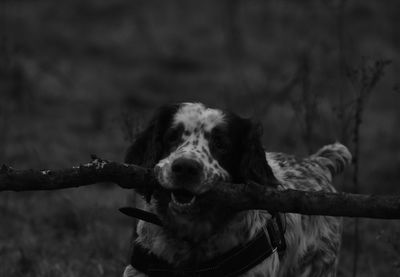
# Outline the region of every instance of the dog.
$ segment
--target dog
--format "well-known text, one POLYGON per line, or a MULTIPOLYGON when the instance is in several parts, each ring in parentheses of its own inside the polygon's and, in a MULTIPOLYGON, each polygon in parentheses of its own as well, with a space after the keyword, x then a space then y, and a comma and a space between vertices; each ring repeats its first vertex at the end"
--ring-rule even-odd
POLYGON ((133 258, 123 273, 123 277, 154 276, 284 276, 335 276, 340 248, 342 224, 340 218, 324 216, 309 216, 297 214, 278 214, 280 223, 275 233, 281 234, 286 246, 281 253, 271 246, 273 235, 264 228, 276 217, 267 211, 253 210, 230 214, 218 208, 207 196, 214 186, 223 181, 234 183, 257 183, 277 190, 294 189, 298 190, 335 192, 331 179, 341 172, 351 160, 351 155, 347 148, 339 143, 324 146, 316 153, 303 159, 281 153, 265 152, 261 142, 262 131, 260 125, 233 113, 207 107, 200 103, 181 103, 160 108, 149 124, 127 151, 125 162, 153 169, 162 190, 140 204, 146 211, 157 215, 163 223, 163 227, 141 220, 137 223, 133 258), (153 271, 145 266, 150 261, 157 269, 153 271), (212 261, 220 261, 223 256, 223 266, 212 261), (200 266, 211 262, 212 268, 200 266), (265 240, 265 247, 261 247, 261 240, 265 240), (217 267, 224 267, 218 271, 212 271, 217 267), (261 249, 255 250, 255 244, 261 249))

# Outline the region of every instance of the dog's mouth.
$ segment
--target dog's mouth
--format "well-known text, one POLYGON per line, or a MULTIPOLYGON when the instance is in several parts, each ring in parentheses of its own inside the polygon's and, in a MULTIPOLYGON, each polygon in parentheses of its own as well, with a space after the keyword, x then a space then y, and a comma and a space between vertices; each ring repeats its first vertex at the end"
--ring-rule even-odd
POLYGON ((184 189, 179 189, 175 190, 172 190, 171 193, 171 201, 175 204, 181 206, 190 206, 194 204, 196 200, 196 195, 189 191, 184 189))
POLYGON ((176 189, 170 191, 170 199, 171 199, 170 203, 170 207, 174 209, 174 210, 181 211, 189 210, 191 208, 195 206, 198 196, 191 192, 187 190, 183 189, 176 189))

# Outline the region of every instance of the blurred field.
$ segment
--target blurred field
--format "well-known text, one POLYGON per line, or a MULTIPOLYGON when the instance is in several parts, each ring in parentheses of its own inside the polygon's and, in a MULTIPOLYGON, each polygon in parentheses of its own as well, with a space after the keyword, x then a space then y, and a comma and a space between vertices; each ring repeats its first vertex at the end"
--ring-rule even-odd
MULTIPOLYGON (((56 1, 4 1, 0 5, 0 162, 19 168, 62 168, 88 161, 91 153, 110 160, 122 161, 125 149, 156 107, 169 102, 200 101, 213 106, 231 109, 245 116, 253 116, 264 125, 264 143, 268 151, 281 151, 303 155, 316 150, 322 145, 340 139, 353 148, 351 130, 344 131, 338 111, 352 101, 358 89, 344 72, 342 60, 354 69, 365 56, 371 60, 388 59, 392 61, 372 92, 366 106, 361 133, 360 179, 362 193, 400 193, 400 98, 398 78, 400 71, 400 37, 398 32, 400 5, 397 1, 264 1, 259 0, 241 1, 187 1, 181 0, 121 1, 90 0, 56 1)), ((96 186, 56 192, 0 193, 0 276, 120 276, 128 258, 131 221, 116 210, 131 201, 130 192, 115 187, 96 186)), ((361 219, 361 250, 358 276, 400 276, 400 222, 361 219)), ((352 276, 353 220, 345 220, 344 240, 339 276, 352 276)), ((350 169, 343 178, 338 179, 338 188, 352 192, 350 169)))

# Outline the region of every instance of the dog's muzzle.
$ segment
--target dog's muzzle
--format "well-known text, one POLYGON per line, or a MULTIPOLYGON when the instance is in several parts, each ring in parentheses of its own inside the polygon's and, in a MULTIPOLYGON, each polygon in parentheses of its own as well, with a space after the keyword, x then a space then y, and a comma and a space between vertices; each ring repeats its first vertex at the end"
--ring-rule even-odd
POLYGON ((194 159, 184 157, 180 157, 173 161, 171 165, 171 173, 172 184, 173 188, 171 192, 171 206, 178 210, 190 208, 194 203, 196 199, 196 195, 192 193, 196 190, 196 186, 200 185, 203 178, 203 165, 199 162, 194 159))
POLYGON ((177 159, 172 163, 171 167, 171 171, 173 186, 178 189, 184 189, 191 190, 195 186, 200 184, 202 180, 203 166, 202 164, 194 159, 186 158, 182 157, 177 159))

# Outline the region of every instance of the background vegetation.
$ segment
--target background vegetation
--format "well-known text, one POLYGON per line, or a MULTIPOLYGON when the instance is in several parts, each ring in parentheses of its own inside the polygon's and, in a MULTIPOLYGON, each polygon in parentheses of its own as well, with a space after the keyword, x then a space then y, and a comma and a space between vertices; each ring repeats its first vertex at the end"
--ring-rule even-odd
MULTIPOLYGON (((358 191, 362 193, 399 193, 400 167, 400 92, 398 80, 400 69, 400 37, 398 32, 400 5, 399 1, 343 0, 320 1, 270 0, 171 0, 131 1, 81 0, 61 1, 1 0, 0 8, 0 161, 16 168, 62 168, 88 161, 91 152, 109 160, 122 161, 127 146, 155 108, 165 103, 188 101, 200 101, 212 106, 231 109, 243 115, 256 117, 264 125, 264 143, 267 150, 305 155, 332 141, 340 140, 354 150, 359 147, 358 191), (360 127, 359 139, 354 140, 356 126, 360 127)), ((0 193, 0 276, 120 276, 128 257, 131 221, 118 213, 117 208, 132 202, 130 192, 99 185, 94 187, 50 192, 0 193)), ((359 220, 359 239, 353 237, 354 220, 346 220, 339 276, 352 276, 354 242, 359 241, 358 276, 400 276, 400 225, 399 221, 359 220)), ((336 183, 342 191, 354 191, 351 169, 336 183)))

